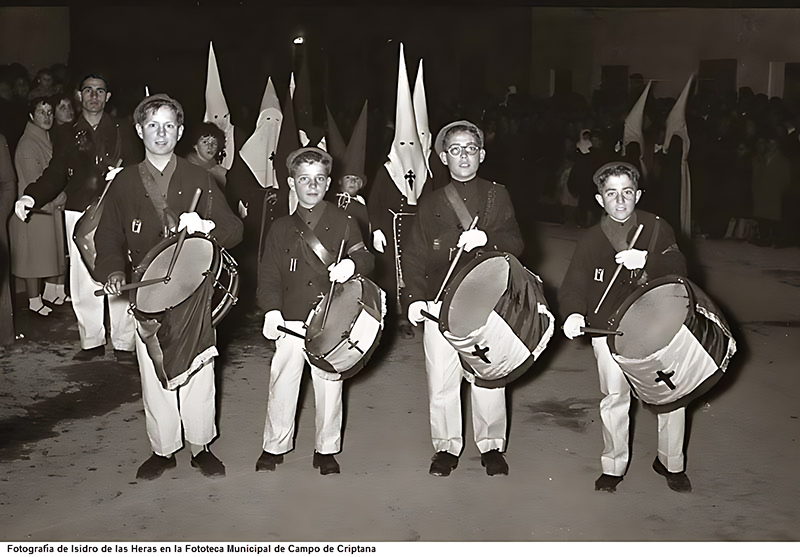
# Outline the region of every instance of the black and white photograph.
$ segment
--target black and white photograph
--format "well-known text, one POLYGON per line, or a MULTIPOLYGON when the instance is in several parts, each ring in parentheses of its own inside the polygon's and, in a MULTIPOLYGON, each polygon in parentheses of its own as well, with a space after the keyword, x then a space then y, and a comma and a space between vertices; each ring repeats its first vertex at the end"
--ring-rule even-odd
POLYGON ((763 542, 749 550, 788 554, 800 538, 800 374, 800 3, 601 1, 449 3, 291 2, 11 2, 0 9, 0 553, 327 553, 555 552, 744 551, 736 542, 763 542))

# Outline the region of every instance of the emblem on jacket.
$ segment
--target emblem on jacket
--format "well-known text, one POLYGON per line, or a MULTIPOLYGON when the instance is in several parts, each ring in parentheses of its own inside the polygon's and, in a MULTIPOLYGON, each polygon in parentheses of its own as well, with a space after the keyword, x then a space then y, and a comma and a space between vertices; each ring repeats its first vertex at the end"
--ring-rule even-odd
POLYGON ((132 222, 132 232, 135 234, 139 234, 141 230, 142 222, 140 219, 134 219, 132 222))
POLYGON ((604 277, 604 268, 596 268, 594 274, 594 281, 601 282, 602 284, 604 277))

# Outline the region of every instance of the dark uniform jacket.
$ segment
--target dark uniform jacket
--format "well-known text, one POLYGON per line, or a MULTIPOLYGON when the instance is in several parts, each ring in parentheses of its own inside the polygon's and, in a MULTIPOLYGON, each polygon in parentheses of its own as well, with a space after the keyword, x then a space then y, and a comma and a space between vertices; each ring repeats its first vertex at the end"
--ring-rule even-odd
MULTIPOLYGON (((586 231, 578 243, 558 294, 560 312, 564 318, 574 313, 584 315, 587 327, 607 329, 609 325, 608 321, 638 284, 670 274, 686 276, 686 262, 676 243, 673 230, 667 222, 654 214, 635 210, 636 224, 628 227, 628 242, 639 224, 645 225, 633 249, 649 250, 643 274, 623 268, 596 315, 594 311, 618 265, 615 261, 616 251, 599 223, 586 231), (656 227, 658 221, 658 233, 651 248, 652 239, 656 227)), ((602 219, 609 219, 606 214, 602 219)))
POLYGON ((109 166, 116 167, 121 158, 123 166, 132 165, 142 160, 141 143, 135 138, 132 125, 125 121, 118 121, 108 114, 104 114, 95 130, 81 114, 73 124, 64 124, 70 128, 54 135, 53 156, 48 167, 39 179, 27 186, 25 193, 35 200, 35 207, 41 207, 56 198, 60 192, 65 191, 67 198, 65 209, 75 211, 85 211, 90 204, 100 196, 106 185, 104 177, 109 166))
MULTIPOLYGON (((405 313, 410 302, 421 300, 433 300, 438 292, 457 249, 456 245, 463 230, 461 223, 446 196, 444 187, 428 193, 420 204, 412 229, 411 240, 407 246, 402 263, 406 288, 403 294, 403 309, 405 313)), ((453 274, 479 253, 489 251, 504 251, 519 257, 524 247, 511 199, 505 187, 477 177, 467 182, 452 181, 472 216, 478 216, 477 228, 487 233, 487 244, 470 252, 464 252, 453 274)))
MULTIPOLYGON (((330 287, 329 276, 327 268, 301 237, 294 216, 287 215, 274 222, 267 236, 264 256, 260 262, 257 298, 259 306, 266 312, 277 309, 281 311, 285 320, 304 321, 330 287)), ((311 210, 323 212, 312 229, 322 244, 334 258, 338 255, 342 239, 346 237, 345 254, 355 262, 355 274, 365 275, 371 272, 374 264, 374 258, 364 245, 357 223, 341 209, 324 200, 311 210)), ((303 213, 302 208, 298 207, 298 215, 303 213)))
MULTIPOLYGON (((164 239, 164 234, 162 222, 142 182, 137 164, 128 166, 116 176, 105 199, 103 213, 95 235, 97 254, 96 265, 98 276, 106 277, 112 272, 125 270, 128 256, 135 267, 140 263, 151 248, 164 239)), ((231 248, 242 240, 242 223, 230 210, 222 193, 209 173, 201 167, 192 164, 180 157, 175 157, 177 165, 170 181, 166 200, 167 204, 177 217, 188 210, 197 187, 204 188, 196 211, 202 218, 214 221, 216 227, 209 233, 221 247, 231 248)))

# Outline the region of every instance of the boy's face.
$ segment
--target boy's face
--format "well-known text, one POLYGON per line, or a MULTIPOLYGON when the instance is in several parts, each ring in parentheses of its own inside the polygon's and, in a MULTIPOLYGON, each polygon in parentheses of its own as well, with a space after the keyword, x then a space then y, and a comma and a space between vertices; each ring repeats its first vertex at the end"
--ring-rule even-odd
POLYGON ((466 182, 474 178, 478 171, 480 165, 483 161, 485 156, 485 151, 478 144, 478 139, 474 137, 471 133, 464 131, 459 131, 448 138, 447 144, 444 151, 440 155, 442 162, 447 165, 452 178, 462 182, 466 182))
POLYGON ((340 191, 348 194, 351 196, 356 196, 358 192, 363 188, 363 182, 361 177, 353 175, 346 175, 341 178, 340 183, 340 191))
POLYGON ((294 176, 288 178, 289 186, 295 190, 298 198, 299 205, 307 209, 312 208, 322 201, 327 190, 330 184, 330 178, 324 164, 317 162, 300 164, 295 172, 294 176))
POLYGON ((147 112, 143 126, 137 123, 135 127, 139 136, 143 141, 145 149, 148 153, 156 155, 171 155, 183 132, 183 125, 178 125, 176 112, 168 106, 162 106, 155 112, 147 112))
POLYGON ((623 222, 629 218, 633 212, 636 204, 639 200, 642 192, 637 188, 627 176, 612 176, 608 178, 601 194, 596 194, 596 199, 610 217, 616 221, 623 222))

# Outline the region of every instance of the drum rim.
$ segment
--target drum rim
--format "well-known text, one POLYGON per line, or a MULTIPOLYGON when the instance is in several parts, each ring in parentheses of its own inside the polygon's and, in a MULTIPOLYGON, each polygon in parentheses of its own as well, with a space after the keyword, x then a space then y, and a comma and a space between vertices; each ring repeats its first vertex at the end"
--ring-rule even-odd
MULTIPOLYGON (((178 242, 180 236, 176 234, 161 241, 150 249, 145 255, 141 262, 134 269, 132 276, 132 281, 139 282, 154 259, 164 251, 169 246, 178 242)), ((208 269, 206 272, 213 272, 215 278, 220 271, 222 266, 221 248, 214 239, 207 235, 200 233, 186 235, 185 239, 202 239, 211 243, 213 247, 218 248, 212 250, 212 260, 208 269)), ((141 319, 154 319, 161 315, 166 311, 175 307, 181 303, 169 306, 158 312, 145 312, 137 308, 136 303, 136 289, 130 291, 130 297, 129 299, 134 315, 141 316, 141 319)))
POLYGON ((449 321, 448 314, 445 310, 450 304, 454 295, 454 290, 453 286, 461 283, 465 275, 485 260, 496 257, 501 257, 507 260, 511 264, 510 260, 513 258, 518 261, 516 257, 511 253, 499 251, 492 251, 482 252, 464 266, 450 281, 444 291, 441 302, 441 308, 439 316, 439 328, 442 333, 449 330, 449 321))
MULTIPOLYGON (((634 302, 647 292, 660 286, 667 284, 679 283, 685 286, 689 300, 689 308, 695 308, 695 302, 691 287, 687 277, 681 275, 672 274, 666 275, 645 283, 639 286, 631 293, 626 298, 608 320, 609 330, 617 331, 622 317, 634 302)), ((607 335, 607 342, 612 354, 616 354, 616 335, 607 335)))

